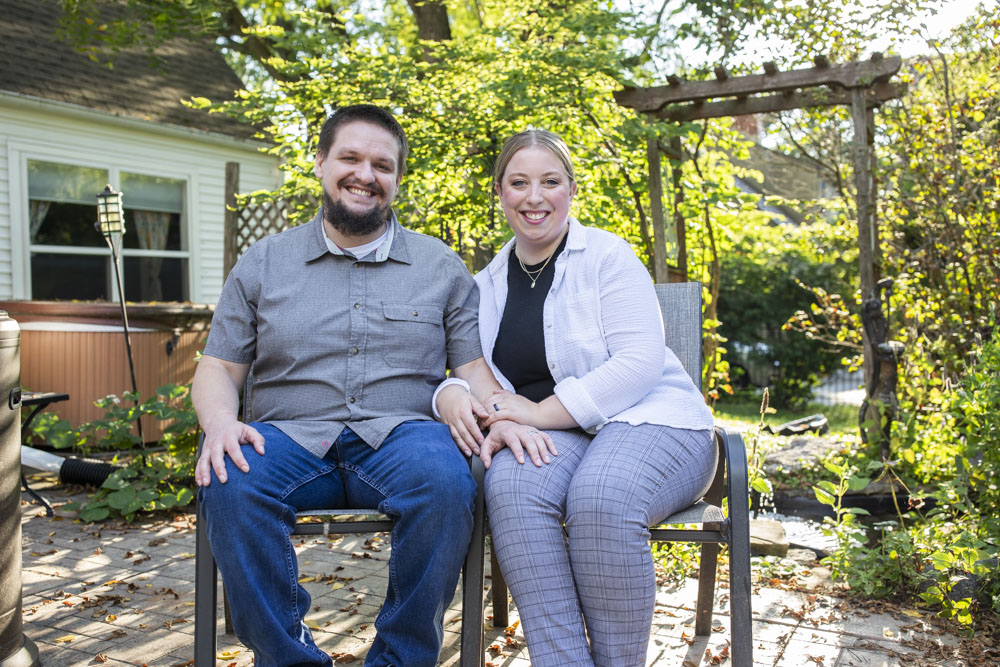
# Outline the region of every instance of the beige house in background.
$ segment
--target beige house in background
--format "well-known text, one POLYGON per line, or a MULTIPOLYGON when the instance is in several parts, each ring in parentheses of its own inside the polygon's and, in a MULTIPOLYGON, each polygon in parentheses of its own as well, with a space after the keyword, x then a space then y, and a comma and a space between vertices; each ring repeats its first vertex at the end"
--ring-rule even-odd
MULTIPOLYGON (((226 100, 243 84, 211 44, 177 40, 158 49, 159 67, 142 48, 119 53, 111 70, 56 38, 61 3, 54 0, 0 0, 0 143, 0 302, 22 326, 22 384, 31 389, 70 392, 72 401, 60 405, 59 412, 72 421, 95 417, 92 400, 127 388, 117 291, 108 249, 94 227, 97 194, 107 183, 123 192, 127 226, 122 255, 124 294, 128 302, 180 302, 210 305, 217 300, 223 284, 225 164, 239 163, 241 190, 273 189, 281 183, 277 159, 260 151, 267 146, 253 137, 255 128, 226 116, 187 108, 180 101, 192 97, 226 100), (66 301, 106 302, 105 306, 72 304, 66 301)), ((129 307, 140 392, 146 396, 166 381, 188 381, 204 333, 198 307, 174 305, 169 307, 129 307)))

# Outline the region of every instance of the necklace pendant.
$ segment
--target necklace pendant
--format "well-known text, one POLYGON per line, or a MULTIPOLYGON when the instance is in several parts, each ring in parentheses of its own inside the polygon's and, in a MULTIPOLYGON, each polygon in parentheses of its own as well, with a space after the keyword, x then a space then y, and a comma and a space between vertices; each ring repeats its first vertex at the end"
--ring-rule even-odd
POLYGON ((533 289, 535 286, 535 281, 532 281, 530 287, 533 289))

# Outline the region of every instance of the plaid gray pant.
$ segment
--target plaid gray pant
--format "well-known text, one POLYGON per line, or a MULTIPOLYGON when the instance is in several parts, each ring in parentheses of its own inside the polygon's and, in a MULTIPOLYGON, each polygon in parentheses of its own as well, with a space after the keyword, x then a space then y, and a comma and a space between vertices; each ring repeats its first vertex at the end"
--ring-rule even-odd
POLYGON ((507 448, 496 455, 486 477, 486 496, 494 548, 518 610, 534 667, 580 665, 624 667, 644 665, 655 603, 655 582, 648 527, 701 498, 710 483, 718 455, 710 430, 694 431, 649 424, 635 426, 614 421, 593 437, 579 430, 549 431, 559 453, 549 465, 518 464, 507 448))

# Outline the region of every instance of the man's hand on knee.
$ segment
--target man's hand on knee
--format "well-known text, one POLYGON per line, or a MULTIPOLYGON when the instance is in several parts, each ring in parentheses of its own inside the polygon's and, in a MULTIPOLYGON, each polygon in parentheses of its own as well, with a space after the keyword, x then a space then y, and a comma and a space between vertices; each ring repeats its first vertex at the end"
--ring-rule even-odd
POLYGON ((249 471, 249 465, 242 453, 241 444, 252 444, 258 454, 265 455, 264 437, 254 428, 235 420, 233 420, 223 426, 210 429, 206 428, 200 456, 195 469, 195 481, 198 486, 210 486, 213 470, 220 483, 225 483, 227 479, 225 460, 227 455, 239 469, 245 473, 249 471))

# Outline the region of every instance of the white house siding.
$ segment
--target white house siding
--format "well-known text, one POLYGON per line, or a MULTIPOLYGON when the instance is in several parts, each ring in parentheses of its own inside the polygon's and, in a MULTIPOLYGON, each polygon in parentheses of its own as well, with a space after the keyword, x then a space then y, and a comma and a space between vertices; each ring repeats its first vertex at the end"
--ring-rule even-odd
POLYGON ((8 170, 8 161, 7 138, 4 132, 0 130, 0 294, 9 299, 12 294, 11 236, 10 211, 10 192, 8 170))
POLYGON ((186 180, 187 184, 186 212, 191 302, 215 303, 222 288, 225 163, 240 162, 240 190, 272 189, 281 182, 276 158, 258 152, 256 145, 202 132, 190 131, 88 110, 7 95, 0 92, 0 299, 29 298, 26 161, 30 158, 76 165, 109 168, 186 180))

